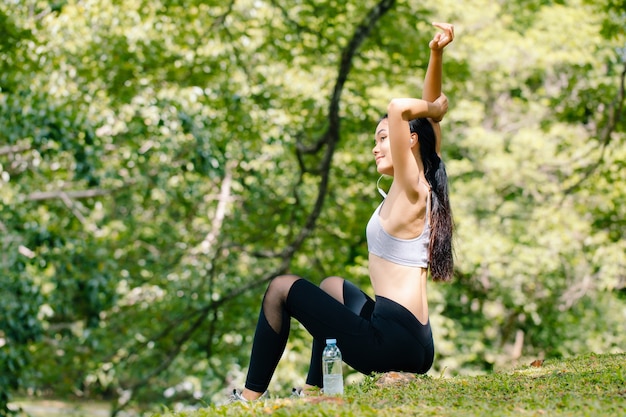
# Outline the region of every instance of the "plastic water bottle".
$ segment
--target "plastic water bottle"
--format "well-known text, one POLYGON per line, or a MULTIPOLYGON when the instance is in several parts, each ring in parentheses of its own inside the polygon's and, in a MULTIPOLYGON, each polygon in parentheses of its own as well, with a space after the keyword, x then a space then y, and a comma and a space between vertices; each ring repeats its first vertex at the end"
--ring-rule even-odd
POLYGON ((323 389, 325 395, 343 395, 344 389, 343 385, 342 364, 342 356, 340 351, 336 344, 336 339, 327 339, 325 348, 322 355, 323 379, 323 389))

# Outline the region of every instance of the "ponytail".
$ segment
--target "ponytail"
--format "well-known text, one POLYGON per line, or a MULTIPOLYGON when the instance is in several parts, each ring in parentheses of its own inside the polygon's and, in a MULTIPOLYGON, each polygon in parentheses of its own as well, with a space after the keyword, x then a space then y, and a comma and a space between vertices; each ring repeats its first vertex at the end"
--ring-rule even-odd
POLYGON ((412 133, 417 133, 420 147, 420 154, 424 167, 424 174, 431 188, 431 199, 430 216, 431 230, 429 250, 430 254, 430 269, 431 275, 435 281, 448 281, 452 278, 454 265, 453 256, 452 238, 454 226, 448 192, 448 181, 444 163, 436 152, 436 137, 431 123, 425 118, 410 120, 409 125, 412 133))

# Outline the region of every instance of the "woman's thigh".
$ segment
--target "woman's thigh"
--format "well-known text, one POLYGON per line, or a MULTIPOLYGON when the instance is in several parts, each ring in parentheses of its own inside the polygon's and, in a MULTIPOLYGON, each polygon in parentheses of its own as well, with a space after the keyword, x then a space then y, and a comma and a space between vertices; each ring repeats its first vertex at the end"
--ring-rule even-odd
POLYGON ((339 301, 312 283, 304 279, 300 279, 293 284, 286 300, 286 308, 289 314, 302 324, 314 338, 322 340, 329 338, 336 338, 339 345, 355 338, 368 338, 372 332, 371 323, 351 310, 339 301))

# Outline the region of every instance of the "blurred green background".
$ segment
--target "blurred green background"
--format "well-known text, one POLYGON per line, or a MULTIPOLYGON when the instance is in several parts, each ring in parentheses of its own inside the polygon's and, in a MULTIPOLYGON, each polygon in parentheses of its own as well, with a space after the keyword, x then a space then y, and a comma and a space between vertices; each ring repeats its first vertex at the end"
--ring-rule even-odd
MULTIPOLYGON (((443 87, 451 106, 443 124, 443 153, 449 177, 456 230, 456 271, 453 283, 429 285, 431 316, 437 352, 432 375, 456 375, 504 369, 535 358, 565 357, 590 352, 623 352, 626 342, 626 118, 624 85, 626 73, 625 0, 432 1, 394 0, 142 0, 1 0, 0 13, 0 415, 10 413, 6 403, 20 397, 106 401, 113 416, 128 410, 192 407, 220 401, 228 387, 243 385, 254 328, 267 280, 288 271, 318 282, 328 275, 342 275, 370 292, 364 226, 379 201, 372 153, 374 126, 392 96, 420 96, 435 20, 455 23, 456 40, 446 49, 443 87)), ((291 340, 269 390, 280 391, 302 383, 308 364, 310 336, 294 322, 291 340)))

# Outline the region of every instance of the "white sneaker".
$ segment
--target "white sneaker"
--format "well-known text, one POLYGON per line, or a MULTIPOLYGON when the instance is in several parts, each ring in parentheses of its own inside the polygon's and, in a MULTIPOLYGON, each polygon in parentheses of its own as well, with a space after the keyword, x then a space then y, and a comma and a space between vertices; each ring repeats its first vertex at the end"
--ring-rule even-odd
POLYGON ((306 397, 306 396, 302 388, 300 387, 293 387, 292 390, 291 396, 297 398, 301 398, 306 397))
POLYGON ((229 399, 229 403, 237 403, 235 402, 247 403, 262 400, 266 398, 268 394, 267 390, 256 400, 249 400, 244 397, 243 398, 242 391, 235 389, 233 389, 229 399))

